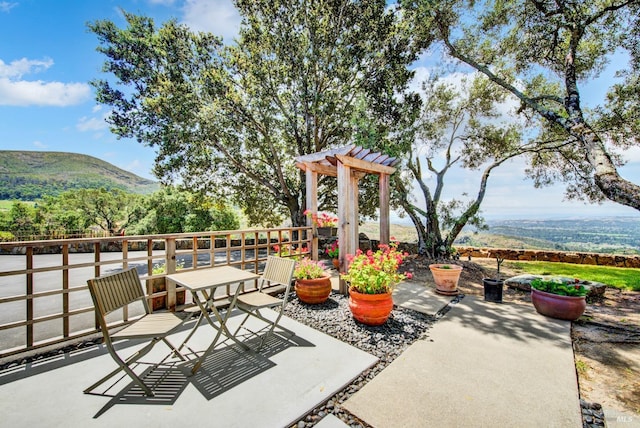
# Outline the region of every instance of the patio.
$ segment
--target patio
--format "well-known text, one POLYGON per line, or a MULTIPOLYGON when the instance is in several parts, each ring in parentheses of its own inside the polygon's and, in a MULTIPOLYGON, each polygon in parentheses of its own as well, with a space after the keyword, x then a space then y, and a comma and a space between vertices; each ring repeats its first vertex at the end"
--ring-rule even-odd
MULTIPOLYGON (((144 375, 146 382, 157 381, 156 397, 146 397, 126 376, 115 384, 107 382, 104 395, 82 394, 82 390, 116 366, 102 345, 93 347, 0 372, 0 411, 2 415, 2 426, 123 426, 197 426, 207 419, 227 427, 247 427, 251 426, 282 427, 293 424, 311 409, 328 398, 377 361, 375 357, 283 316, 282 325, 297 334, 291 342, 279 335, 272 336, 258 354, 245 353, 228 341, 208 358, 196 375, 188 378, 189 363, 181 365, 178 360, 144 375)), ((193 349, 204 348, 209 342, 213 329, 204 322, 189 343, 193 349)), ((159 344, 144 361, 161 360, 169 348, 159 344)), ((181 331, 171 337, 173 343, 180 343, 194 321, 189 321, 181 331)), ((233 314, 229 322, 231 328, 241 317, 233 314)), ((255 338, 246 342, 255 346, 255 338)))
MULTIPOLYGON (((259 354, 246 354, 227 342, 211 355, 196 376, 188 377, 189 363, 156 370, 145 379, 158 381, 157 396, 149 399, 125 377, 103 395, 85 395, 81 391, 116 365, 101 345, 0 372, 0 410, 3 415, 1 426, 112 426, 116 424, 169 427, 179 424, 200 424, 208 420, 223 427, 289 427, 340 391, 372 366, 378 367, 378 358, 321 332, 322 325, 342 319, 337 310, 330 314, 318 315, 314 329, 285 316, 280 322, 297 334, 291 342, 278 335, 269 340, 259 354)), ((345 395, 346 401, 335 404, 373 427, 422 426, 581 426, 580 408, 570 336, 570 323, 541 317, 529 304, 490 304, 472 296, 466 296, 446 312, 421 339, 416 341, 369 381, 364 380, 355 393, 345 395)), ((397 306, 433 315, 451 302, 451 298, 437 295, 420 283, 408 281, 400 284, 394 295, 397 306)), ((206 346, 212 333, 211 327, 203 324, 192 341, 194 348, 206 346)), ((348 426, 328 412, 317 425, 324 428, 348 426)), ((153 352, 159 360, 169 349, 160 344, 153 352)), ((190 323, 175 335, 175 343, 187 335, 190 323)), ((231 327, 240 320, 235 314, 230 320, 231 327)), ((336 307, 338 299, 334 294, 332 304, 336 307)))

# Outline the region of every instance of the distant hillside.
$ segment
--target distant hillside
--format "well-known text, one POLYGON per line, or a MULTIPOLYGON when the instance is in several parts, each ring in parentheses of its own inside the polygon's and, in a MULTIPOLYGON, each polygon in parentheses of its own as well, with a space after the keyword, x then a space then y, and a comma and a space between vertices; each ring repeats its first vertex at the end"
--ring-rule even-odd
POLYGON ((44 196, 56 196, 65 191, 86 188, 96 188, 119 189, 132 193, 146 194, 151 193, 159 188, 159 184, 123 170, 109 163, 87 155, 59 152, 19 151, 6 151, 0 150, 0 199, 19 200, 29 201, 38 199, 44 196))
POLYGON ((579 218, 556 220, 506 220, 489 222, 489 231, 476 233, 465 231, 456 239, 456 244, 481 247, 534 249, 551 249, 565 251, 578 251, 603 253, 640 254, 640 218, 634 217, 611 217, 609 218, 579 218))

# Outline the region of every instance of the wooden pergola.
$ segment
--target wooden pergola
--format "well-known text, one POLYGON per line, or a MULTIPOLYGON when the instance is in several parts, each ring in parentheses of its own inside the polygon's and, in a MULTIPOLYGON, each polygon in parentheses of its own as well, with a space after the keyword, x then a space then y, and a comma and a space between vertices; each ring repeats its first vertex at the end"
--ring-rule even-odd
MULTIPOLYGON (((338 237, 340 248, 340 272, 346 270, 346 254, 355 254, 358 247, 359 241, 358 181, 367 174, 375 174, 379 176, 380 243, 388 244, 390 236, 389 219, 390 210, 389 205, 390 199, 389 176, 395 172, 398 159, 381 153, 376 153, 358 146, 352 145, 297 157, 296 165, 306 173, 306 207, 313 212, 318 212, 317 186, 319 174, 337 177, 338 203, 338 237)), ((313 257, 317 258, 318 243, 317 234, 314 232, 313 245, 313 257)), ((340 284, 340 292, 346 294, 348 290, 345 283, 341 279, 340 284)), ((312 219, 307 219, 308 225, 312 225, 312 219)))

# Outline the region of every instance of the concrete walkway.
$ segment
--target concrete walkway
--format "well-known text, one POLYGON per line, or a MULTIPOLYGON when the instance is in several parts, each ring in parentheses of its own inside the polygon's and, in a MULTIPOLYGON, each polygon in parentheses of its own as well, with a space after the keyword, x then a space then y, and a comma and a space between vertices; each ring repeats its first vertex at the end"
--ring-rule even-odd
MULTIPOLYGON (((467 296, 434 325, 425 338, 416 342, 343 405, 348 411, 376 428, 397 427, 582 427, 582 422, 570 332, 570 322, 549 319, 536 313, 532 305, 498 304, 467 296)), ((433 300, 443 299, 422 286, 410 285, 413 291, 405 290, 397 296, 397 303, 419 309, 421 300, 427 302, 423 308, 426 313, 434 313, 433 300), (403 301, 402 296, 408 297, 410 301, 403 301)))

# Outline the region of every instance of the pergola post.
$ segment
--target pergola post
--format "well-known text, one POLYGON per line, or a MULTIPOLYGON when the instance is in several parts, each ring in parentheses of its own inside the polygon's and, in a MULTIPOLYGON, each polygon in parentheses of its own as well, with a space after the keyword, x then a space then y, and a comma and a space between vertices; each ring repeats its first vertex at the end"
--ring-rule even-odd
MULTIPOLYGON (((317 212, 317 187, 318 175, 314 168, 310 167, 305 170, 306 184, 306 208, 312 212, 317 212)), ((306 222, 308 226, 312 226, 312 232, 313 236, 312 241, 311 255, 313 260, 318 260, 318 248, 319 244, 315 226, 311 218, 308 216, 306 222)))
MULTIPOLYGON (((323 174, 337 177, 338 191, 338 216, 339 220, 338 229, 340 272, 345 272, 348 268, 346 256, 350 254, 355 254, 359 246, 359 224, 358 197, 359 191, 358 182, 361 177, 368 173, 379 174, 380 206, 380 243, 389 244, 389 203, 390 199, 389 188, 389 177, 395 170, 394 165, 398 163, 397 159, 356 146, 344 147, 297 157, 297 166, 305 171, 306 185, 306 207, 313 212, 317 212, 317 174, 323 174)), ((318 240, 316 230, 314 226, 312 257, 318 259, 318 240)), ((340 279, 340 293, 348 294, 347 284, 340 279)), ((311 219, 307 219, 307 224, 312 225, 311 219)))
POLYGON ((388 174, 381 173, 379 177, 379 212, 380 216, 379 219, 380 241, 381 244, 389 244, 390 240, 390 183, 390 178, 388 174))

